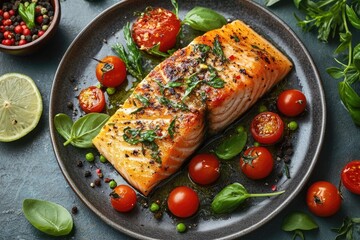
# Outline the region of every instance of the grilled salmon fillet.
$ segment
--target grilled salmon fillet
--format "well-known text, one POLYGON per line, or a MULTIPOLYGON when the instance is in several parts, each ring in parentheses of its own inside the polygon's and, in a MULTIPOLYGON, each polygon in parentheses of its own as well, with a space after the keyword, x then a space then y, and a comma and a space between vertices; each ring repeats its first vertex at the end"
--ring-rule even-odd
POLYGON ((138 85, 130 96, 104 126, 98 135, 93 140, 93 144, 99 151, 131 185, 138 189, 144 196, 148 195, 155 186, 178 170, 184 162, 197 148, 201 143, 207 130, 211 135, 222 130, 253 105, 267 91, 286 76, 292 68, 292 64, 287 57, 266 40, 241 21, 237 20, 219 29, 210 31, 201 36, 196 38, 186 47, 177 51, 153 69, 138 85))

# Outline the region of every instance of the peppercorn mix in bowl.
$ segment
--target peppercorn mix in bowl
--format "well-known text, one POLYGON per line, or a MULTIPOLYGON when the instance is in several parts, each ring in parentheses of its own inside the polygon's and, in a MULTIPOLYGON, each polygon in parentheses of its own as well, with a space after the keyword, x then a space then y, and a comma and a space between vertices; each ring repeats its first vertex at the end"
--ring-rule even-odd
POLYGON ((55 33, 60 20, 61 13, 60 2, 59 0, 6 0, 0 2, 0 51, 8 54, 17 55, 27 55, 35 52, 51 39, 55 33))

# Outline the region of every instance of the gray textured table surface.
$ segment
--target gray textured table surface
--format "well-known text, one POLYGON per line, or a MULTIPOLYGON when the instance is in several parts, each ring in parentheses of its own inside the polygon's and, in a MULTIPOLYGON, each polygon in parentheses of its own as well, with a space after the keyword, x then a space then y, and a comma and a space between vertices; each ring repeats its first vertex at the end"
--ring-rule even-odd
MULTIPOLYGON (((44 111, 39 124, 36 129, 21 140, 10 143, 0 143, 0 193, 1 197, 0 212, 0 239, 54 239, 33 228, 24 217, 21 208, 23 198, 37 198, 57 202, 69 210, 74 206, 78 206, 79 212, 73 216, 75 225, 74 231, 68 236, 61 239, 130 239, 130 238, 108 226, 82 203, 69 186, 63 176, 58 165, 51 145, 48 118, 50 91, 55 73, 62 56, 73 39, 93 18, 118 1, 114 0, 102 0, 90 2, 82 0, 61 0, 62 17, 58 31, 55 36, 52 45, 48 45, 39 52, 31 56, 23 57, 10 56, 0 53, 0 75, 9 72, 17 72, 26 74, 32 77, 38 86, 42 95, 44 103, 44 111)), ((327 180, 336 184, 339 180, 339 173, 344 164, 351 159, 360 159, 360 128, 355 127, 339 100, 337 90, 337 82, 326 74, 325 69, 334 64, 332 52, 335 45, 318 42, 315 34, 303 33, 296 24, 293 14, 296 10, 290 0, 270 9, 291 27, 307 47, 317 66, 321 76, 327 104, 327 124, 324 144, 315 169, 308 183, 318 180, 327 180)), ((335 234, 330 229, 339 226, 345 216, 360 217, 360 197, 343 191, 344 199, 341 211, 331 218, 322 218, 314 217, 320 227, 318 231, 306 232, 306 239, 335 239, 335 234)), ((259 229, 245 236, 244 239, 290 239, 291 235, 281 230, 281 222, 285 215, 295 210, 308 211, 304 202, 305 188, 293 202, 271 221, 266 224, 259 229)), ((264 1, 257 0, 262 6, 264 1)), ((355 239, 360 239, 358 234, 355 239)))

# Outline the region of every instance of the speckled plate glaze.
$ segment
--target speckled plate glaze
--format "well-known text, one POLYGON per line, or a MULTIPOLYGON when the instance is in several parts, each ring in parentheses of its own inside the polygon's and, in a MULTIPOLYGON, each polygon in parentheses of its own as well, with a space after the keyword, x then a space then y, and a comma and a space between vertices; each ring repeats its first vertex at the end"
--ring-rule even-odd
MULTIPOLYGON (((239 0, 217 1, 200 0, 194 1, 180 1, 180 17, 184 16, 193 6, 205 6, 216 10, 228 18, 233 19, 241 19, 274 44, 290 57, 295 67, 288 77, 289 83, 301 88, 308 100, 308 111, 305 117, 300 120, 301 127, 298 132, 291 164, 291 179, 282 178, 278 185, 282 189, 286 189, 286 193, 275 198, 271 198, 256 202, 255 206, 238 211, 225 218, 205 220, 201 218, 196 219, 197 226, 191 229, 184 234, 178 234, 175 229, 176 221, 165 214, 161 221, 157 221, 148 210, 139 206, 129 214, 124 215, 113 210, 109 203, 108 194, 110 190, 106 184, 94 189, 88 185, 96 178, 94 168, 101 167, 106 177, 114 178, 119 182, 123 182, 120 176, 109 164, 95 163, 92 167, 89 163, 80 168, 76 166, 77 161, 84 158, 85 153, 89 150, 77 149, 71 146, 64 147, 62 138, 57 134, 53 122, 54 116, 58 113, 73 114, 66 106, 66 101, 74 101, 79 92, 76 88, 80 89, 96 83, 94 71, 96 64, 90 57, 101 58, 107 55, 112 55, 111 46, 115 43, 123 41, 122 28, 126 22, 134 20, 133 12, 141 11, 147 6, 161 6, 172 10, 171 1, 149 0, 151 1, 135 0, 133 1, 122 1, 103 12, 82 31, 70 46, 59 65, 52 88, 49 117, 52 143, 60 167, 69 184, 86 205, 105 222, 116 229, 135 238, 152 239, 231 239, 240 237, 256 229, 273 218, 277 214, 297 195, 304 185, 313 169, 323 141, 325 125, 325 103, 320 79, 315 66, 306 49, 289 27, 267 10, 252 1, 239 0), (83 173, 87 170, 92 170, 93 176, 89 178, 85 178, 83 173)), ((252 192, 260 188, 255 182, 252 186, 246 185, 252 192)))

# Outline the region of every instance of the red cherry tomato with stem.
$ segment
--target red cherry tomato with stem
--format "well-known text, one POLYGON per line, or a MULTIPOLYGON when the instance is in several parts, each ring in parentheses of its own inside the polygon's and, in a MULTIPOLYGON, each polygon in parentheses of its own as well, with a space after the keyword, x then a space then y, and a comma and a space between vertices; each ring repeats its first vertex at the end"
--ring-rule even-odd
POLYGON ((312 213, 318 216, 322 217, 326 217, 331 216, 338 212, 341 206, 342 199, 340 194, 336 186, 329 182, 325 181, 319 181, 312 184, 308 189, 306 197, 306 202, 309 209, 312 213))
POLYGON ((355 160, 346 164, 341 173, 341 181, 344 186, 352 193, 360 195, 360 160, 355 160))
POLYGON ((262 144, 273 144, 279 141, 282 137, 284 129, 284 124, 281 118, 278 114, 271 112, 263 112, 254 117, 254 118, 251 123, 251 125, 250 129, 254 140, 262 144))
POLYGON ((192 188, 184 186, 179 186, 181 187, 177 187, 170 192, 167 202, 168 208, 172 214, 178 217, 182 218, 186 218, 191 216, 195 214, 197 211, 199 207, 200 203, 199 198, 197 194, 192 188))
POLYGON ((96 67, 96 76, 98 80, 103 86, 108 87, 117 87, 121 85, 124 81, 126 78, 126 66, 124 62, 118 57, 114 56, 108 56, 100 60, 96 67))
POLYGON ((255 180, 262 179, 268 176, 272 172, 274 164, 274 161, 272 156, 270 152, 267 148, 263 147, 250 147, 245 151, 243 155, 240 159, 240 166, 243 173, 249 178, 255 180))
POLYGON ((197 154, 193 159, 192 157, 191 161, 190 161, 188 169, 190 178, 196 183, 202 185, 206 185, 214 183, 219 177, 220 175, 220 165, 219 161, 215 155, 207 153, 197 154))
POLYGON ((98 88, 94 86, 90 86, 90 87, 83 89, 80 93, 78 97, 79 103, 82 110, 86 113, 101 112, 104 110, 106 102, 105 103, 105 98, 104 94, 101 89, 98 88))
POLYGON ((130 211, 136 206, 137 200, 136 192, 130 187, 127 185, 118 185, 110 194, 110 200, 113 208, 118 211, 121 212, 128 212, 130 211))
POLYGON ((148 50, 155 46, 159 43, 159 49, 161 52, 165 52, 174 47, 176 43, 176 38, 181 26, 181 22, 174 13, 166 9, 160 8, 155 8, 148 11, 138 18, 132 27, 132 36, 135 42, 141 50, 148 50))
POLYGON ((305 95, 300 91, 295 89, 289 89, 291 90, 286 90, 282 92, 279 96, 277 100, 277 106, 280 112, 285 115, 291 117, 297 116, 304 112, 307 103, 305 95))

